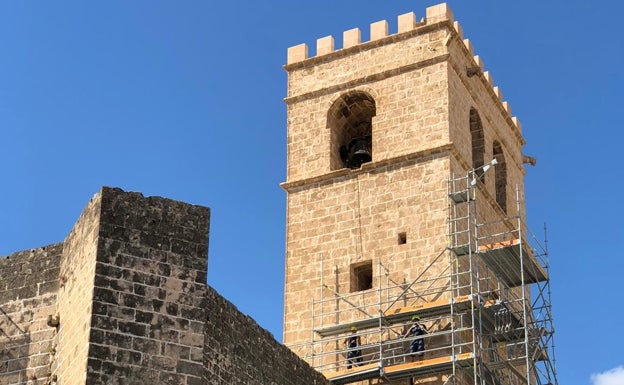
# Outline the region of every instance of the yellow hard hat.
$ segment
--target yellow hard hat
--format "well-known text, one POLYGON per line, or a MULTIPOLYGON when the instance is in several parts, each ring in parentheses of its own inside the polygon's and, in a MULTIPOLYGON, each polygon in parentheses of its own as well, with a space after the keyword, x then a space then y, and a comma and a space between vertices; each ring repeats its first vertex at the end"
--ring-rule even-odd
POLYGON ((353 326, 349 329, 352 331, 357 331, 357 327, 353 326))

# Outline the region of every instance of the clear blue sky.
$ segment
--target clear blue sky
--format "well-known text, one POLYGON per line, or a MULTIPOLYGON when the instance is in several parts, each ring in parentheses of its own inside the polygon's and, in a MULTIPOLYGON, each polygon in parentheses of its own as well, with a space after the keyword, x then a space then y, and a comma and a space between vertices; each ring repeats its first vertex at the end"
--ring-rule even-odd
MULTIPOLYGON (((0 255, 62 241, 91 197, 103 184, 212 207, 208 283, 281 340, 284 257, 285 194, 278 186, 285 178, 286 73, 283 69, 287 47, 307 42, 314 54, 315 39, 332 34, 340 47, 342 31, 358 26, 368 40, 368 24, 385 18, 396 33, 396 16, 413 10, 419 18, 434 1, 364 1, 360 0, 274 1, 72 1, 0 1, 0 159, 2 182, 0 193, 0 255)), ((522 125, 527 144, 524 152, 539 159, 536 167, 527 169, 526 188, 529 224, 537 232, 548 223, 558 368, 560 384, 622 385, 622 371, 593 376, 624 365, 622 322, 624 212, 621 201, 624 184, 621 155, 624 138, 622 121, 624 77, 624 47, 621 28, 624 2, 551 1, 448 1, 455 15, 522 125)))

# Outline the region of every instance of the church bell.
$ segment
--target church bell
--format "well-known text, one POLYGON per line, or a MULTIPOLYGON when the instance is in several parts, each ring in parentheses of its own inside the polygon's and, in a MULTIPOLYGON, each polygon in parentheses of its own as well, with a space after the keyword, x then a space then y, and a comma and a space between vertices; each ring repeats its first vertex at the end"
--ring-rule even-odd
POLYGON ((372 161, 371 150, 371 136, 364 136, 362 137, 353 138, 346 147, 346 158, 345 162, 348 167, 354 169, 359 168, 364 163, 372 161))

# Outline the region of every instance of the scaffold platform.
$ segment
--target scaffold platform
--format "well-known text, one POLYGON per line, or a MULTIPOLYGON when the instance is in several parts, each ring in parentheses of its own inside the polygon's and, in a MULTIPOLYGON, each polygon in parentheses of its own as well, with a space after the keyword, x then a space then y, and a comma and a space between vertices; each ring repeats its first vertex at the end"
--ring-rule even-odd
POLYGON ((428 359, 420 361, 389 366, 384 368, 383 376, 389 379, 394 380, 410 377, 412 377, 449 372, 454 364, 460 367, 468 367, 472 365, 474 355, 471 353, 464 353, 454 356, 447 356, 428 359))
POLYGON ((377 363, 373 363, 341 371, 333 372, 324 372, 325 377, 334 384, 339 385, 370 379, 382 377, 392 380, 396 380, 406 378, 447 372, 451 370, 453 364, 463 367, 469 367, 472 363, 474 356, 472 353, 464 353, 454 356, 445 356, 404 363, 382 366, 377 363))
POLYGON ((548 279, 548 275, 543 267, 536 260, 526 247, 522 247, 519 239, 514 239, 503 241, 479 246, 478 252, 481 257, 496 274, 510 287, 517 287, 523 284, 531 284, 545 281, 548 279))
POLYGON ((430 302, 420 303, 389 310, 383 312, 381 319, 373 317, 339 324, 316 328, 313 330, 322 337, 341 334, 348 332, 353 327, 360 329, 365 329, 372 328, 377 326, 409 321, 414 314, 418 314, 421 318, 437 316, 450 313, 450 306, 456 305, 456 310, 464 311, 475 305, 475 301, 473 301, 473 297, 469 295, 455 297, 451 299, 442 299, 430 302))
POLYGON ((384 317, 391 322, 404 322, 409 320, 413 314, 418 314, 421 318, 426 317, 432 317, 450 313, 450 307, 454 305, 456 306, 455 310, 466 310, 475 305, 472 296, 468 295, 463 296, 459 296, 449 299, 442 299, 430 302, 420 303, 391 310, 384 312, 384 317))

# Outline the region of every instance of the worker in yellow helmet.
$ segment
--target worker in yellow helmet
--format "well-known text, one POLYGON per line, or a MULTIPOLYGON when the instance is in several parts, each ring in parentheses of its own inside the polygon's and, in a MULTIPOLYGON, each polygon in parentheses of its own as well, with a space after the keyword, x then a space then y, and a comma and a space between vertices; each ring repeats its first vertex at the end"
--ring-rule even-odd
POLYGON ((348 350, 347 353, 347 369, 351 369, 352 365, 361 366, 363 360, 362 356, 362 352, 360 348, 361 344, 361 340, 359 335, 357 335, 357 327, 353 326, 350 329, 352 334, 346 338, 343 344, 347 346, 348 350))
POLYGON ((412 324, 405 334, 403 338, 407 338, 408 336, 415 337, 412 341, 410 345, 410 355, 413 362, 417 356, 419 360, 422 360, 424 356, 425 345, 424 340, 422 336, 428 333, 425 325, 419 323, 420 319, 419 315, 413 315, 411 318, 412 324))

